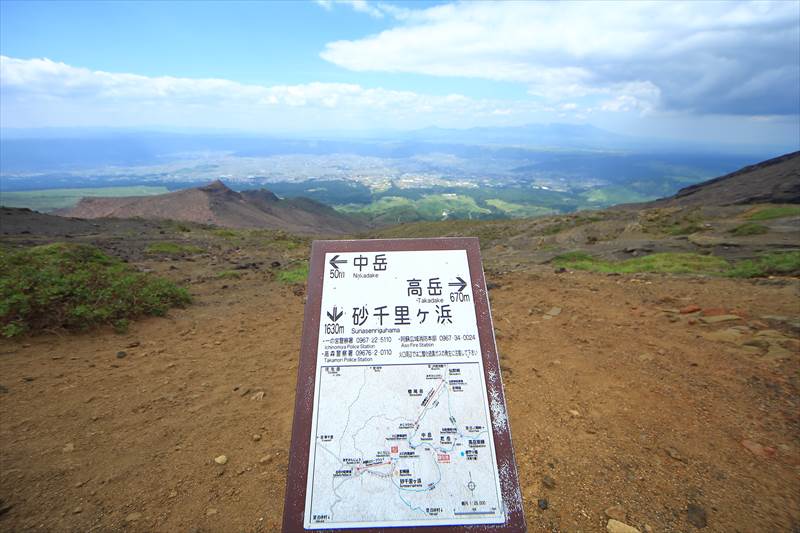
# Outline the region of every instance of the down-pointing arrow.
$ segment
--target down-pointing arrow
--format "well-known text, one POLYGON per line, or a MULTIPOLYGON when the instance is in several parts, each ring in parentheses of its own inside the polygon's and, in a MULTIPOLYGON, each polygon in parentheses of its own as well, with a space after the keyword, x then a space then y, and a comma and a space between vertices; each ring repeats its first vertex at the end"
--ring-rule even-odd
POLYGON ((343 314, 343 311, 339 311, 335 305, 332 309, 332 311, 327 311, 327 315, 332 322, 337 322, 339 318, 341 318, 343 314))

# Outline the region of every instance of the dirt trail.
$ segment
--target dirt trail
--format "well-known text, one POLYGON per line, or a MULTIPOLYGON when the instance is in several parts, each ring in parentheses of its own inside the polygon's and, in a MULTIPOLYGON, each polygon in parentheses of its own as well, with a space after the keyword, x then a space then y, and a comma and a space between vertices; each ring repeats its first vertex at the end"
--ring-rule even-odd
MULTIPOLYGON (((798 282, 778 280, 765 285, 747 281, 570 273, 557 275, 545 267, 490 277, 492 305, 527 518, 531 531, 605 531, 607 507, 621 506, 608 513, 644 531, 692 531, 706 519, 706 532, 796 531, 800 524, 800 428, 798 381, 800 366, 797 336, 783 320, 767 324, 762 315, 798 316, 798 282), (736 309, 750 319, 708 324, 674 311, 692 303, 704 308, 736 309), (539 499, 547 499, 548 509, 539 509, 539 499)), ((80 335, 50 335, 0 344, 0 497, 9 509, 0 516, 0 531, 276 531, 281 520, 303 306, 301 292, 249 271, 242 280, 208 280, 191 286, 197 303, 166 318, 139 321, 123 336, 106 330, 80 335), (228 458, 223 466, 214 460, 222 454, 228 458)), ((197 264, 181 263, 175 275, 184 275, 197 264)))

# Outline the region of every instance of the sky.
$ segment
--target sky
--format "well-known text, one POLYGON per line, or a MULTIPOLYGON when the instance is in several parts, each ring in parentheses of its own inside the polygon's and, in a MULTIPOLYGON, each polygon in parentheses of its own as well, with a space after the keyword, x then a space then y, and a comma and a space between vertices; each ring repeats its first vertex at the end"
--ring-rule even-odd
POLYGON ((409 130, 434 126, 459 128, 547 123, 585 123, 628 135, 714 142, 800 146, 800 1, 769 2, 385 2, 361 0, 330 0, 279 2, 58 2, 0 0, 0 126, 4 128, 83 127, 224 129, 284 133, 409 130))

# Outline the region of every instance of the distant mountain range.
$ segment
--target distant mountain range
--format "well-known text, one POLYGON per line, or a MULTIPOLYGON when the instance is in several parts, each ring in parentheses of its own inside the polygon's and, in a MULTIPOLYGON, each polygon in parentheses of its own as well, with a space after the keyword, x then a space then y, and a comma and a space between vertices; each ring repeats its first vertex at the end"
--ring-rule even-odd
POLYGON ((497 127, 481 127, 462 129, 432 127, 413 131, 396 131, 321 133, 304 137, 247 132, 183 132, 93 128, 7 129, 0 130, 0 175, 62 172, 120 166, 124 167, 157 165, 183 158, 190 154, 225 154, 241 157, 265 157, 290 154, 310 156, 344 154, 395 159, 437 153, 446 153, 469 159, 498 157, 524 159, 530 157, 532 150, 624 151, 642 153, 664 153, 749 154, 761 158, 797 147, 766 147, 700 146, 696 143, 628 136, 612 132, 587 124, 552 123, 497 127))
POLYGON ((216 225, 222 227, 280 229, 295 233, 326 234, 340 234, 358 232, 359 226, 348 217, 323 204, 304 198, 281 199, 266 189, 251 190, 240 192, 234 191, 218 180, 206 186, 187 189, 160 195, 114 198, 95 197, 82 199, 75 207, 58 213, 63 216, 86 219, 103 218, 123 218, 168 219, 216 225))

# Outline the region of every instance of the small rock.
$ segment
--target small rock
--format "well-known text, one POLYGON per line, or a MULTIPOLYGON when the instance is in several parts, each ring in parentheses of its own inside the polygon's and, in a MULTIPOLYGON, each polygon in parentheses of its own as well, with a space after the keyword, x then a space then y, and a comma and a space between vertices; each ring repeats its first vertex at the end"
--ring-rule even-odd
POLYGON ((177 497, 178 493, 176 490, 171 490, 169 493, 168 497, 170 498, 174 498, 177 497))
POLYGON ((768 339, 771 338, 778 339, 782 339, 786 337, 779 331, 772 329, 767 329, 759 331, 754 335, 757 337, 763 337, 768 339))
POLYGON ((2 516, 7 513, 13 508, 13 504, 7 502, 2 499, 0 499, 0 516, 2 516))
POLYGON ((549 506, 549 504, 547 499, 538 499, 538 507, 542 510, 547 510, 549 506))
POLYGON ((217 514, 218 512, 219 511, 215 508, 208 508, 206 512, 206 516, 212 516, 217 514))
POLYGON ((771 447, 761 445, 760 443, 753 441, 749 439, 745 439, 741 441, 742 446, 753 454, 759 457, 764 458, 769 458, 773 457, 776 453, 776 449, 771 447))
POLYGON ((654 533, 654 531, 653 527, 648 524, 645 524, 643 527, 644 533, 654 533))
POLYGON ((554 272, 557 274, 567 273, 567 269, 564 267, 559 267, 554 270, 554 272))
POLYGON ((563 310, 559 307, 552 307, 552 308, 548 310, 546 314, 550 316, 559 316, 563 310))
POLYGON ((793 350, 788 350, 778 345, 771 345, 768 351, 765 355, 765 359, 775 361, 783 360, 792 358, 797 352, 793 350))
POLYGON ((487 290, 492 290, 500 288, 502 286, 500 283, 496 282, 490 282, 492 281, 488 282, 487 281, 486 286, 487 290))
POLYGON ((604 514, 605 514, 607 518, 616 520, 622 523, 627 518, 625 509, 620 506, 616 505, 608 508, 604 510, 604 514))
POLYGON ((32 382, 36 379, 35 378, 30 376, 26 376, 22 378, 24 382, 32 382))
POLYGON ((579 411, 572 409, 567 412, 574 418, 579 418, 581 415, 579 411))
POLYGON ((0 385, 0 394, 4 394, 9 392, 9 389, 6 387, 2 385, 0 385))
POLYGON ((281 266, 281 263, 278 261, 272 261, 270 264, 271 267, 273 268, 277 268, 281 266))
POLYGON ((689 305, 683 308, 678 311, 682 314, 690 314, 695 313, 701 311, 701 307, 700 307, 696 305, 689 305))
POLYGON ((770 345, 769 342, 762 338, 752 339, 748 340, 743 343, 744 346, 754 347, 765 350, 769 349, 770 345))
POLYGON ((542 481, 543 485, 549 489, 554 489, 556 486, 556 481, 551 476, 547 475, 545 475, 542 479, 542 481))
POLYGON ((259 461, 260 464, 266 464, 271 463, 273 459, 272 456, 267 455, 260 458, 259 461))
POLYGON ((74 513, 72 514, 78 514, 82 513, 83 510, 81 506, 77 506, 79 507, 74 508, 72 512, 74 513))
POLYGON ((119 351, 116 353, 116 357, 119 359, 125 358, 127 355, 128 354, 124 351, 119 351))
POLYGON ((736 315, 726 314, 722 314, 724 315, 704 316, 700 317, 700 321, 706 324, 714 324, 726 322, 731 321, 742 320, 742 318, 736 315))
POLYGON ((261 436, 260 434, 253 434, 252 437, 253 441, 257 441, 256 442, 260 441, 262 437, 261 436))
POLYGON ((134 512, 129 514, 128 514, 125 519, 126 522, 134 522, 139 520, 142 518, 142 514, 138 512, 134 512))
POLYGON ((265 396, 265 392, 263 391, 259 391, 251 396, 250 400, 262 400, 265 396))
POLYGON ((706 338, 713 341, 730 343, 735 344, 742 344, 744 336, 742 332, 734 328, 727 328, 722 330, 708 332, 703 336, 706 338))
POLYGON ((74 451, 75 445, 74 447, 74 443, 70 443, 72 442, 68 443, 62 448, 63 453, 64 452, 70 452, 74 451))
POLYGON ((606 530, 610 533, 641 533, 638 529, 620 521, 614 519, 610 519, 607 524, 606 530))
POLYGON ((137 340, 130 343, 125 347, 127 348, 134 348, 140 346, 140 341, 137 340))
POLYGON ((686 458, 681 455, 676 449, 672 447, 667 447, 669 448, 665 448, 666 453, 673 459, 682 462, 686 463, 688 462, 686 458))
POLYGON ((687 508, 687 518, 688 522, 697 528, 705 528, 707 525, 707 517, 706 512, 701 506, 694 504, 689 504, 687 508))
POLYGON ((228 461, 228 459, 226 455, 219 455, 221 456, 217 456, 214 460, 217 464, 221 465, 225 465, 228 461))

